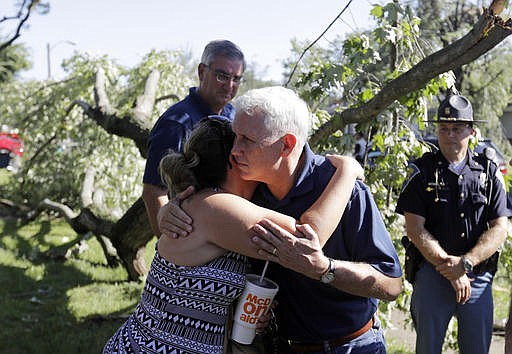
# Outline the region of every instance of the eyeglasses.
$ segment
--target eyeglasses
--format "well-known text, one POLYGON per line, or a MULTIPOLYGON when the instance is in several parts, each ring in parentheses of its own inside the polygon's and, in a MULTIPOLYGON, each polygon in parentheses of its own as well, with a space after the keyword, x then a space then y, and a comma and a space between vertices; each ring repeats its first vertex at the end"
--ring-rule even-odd
POLYGON ((439 127, 438 129, 439 133, 446 135, 447 135, 451 132, 455 135, 463 135, 461 134, 465 133, 466 129, 470 127, 469 125, 459 125, 461 126, 456 126, 451 128, 447 127, 439 127))
POLYGON ((213 71, 216 77, 217 82, 224 84, 230 81, 232 81, 235 86, 239 86, 243 81, 243 77, 242 76, 238 76, 230 75, 222 71, 218 70, 212 70, 209 65, 204 64, 208 69, 213 71))

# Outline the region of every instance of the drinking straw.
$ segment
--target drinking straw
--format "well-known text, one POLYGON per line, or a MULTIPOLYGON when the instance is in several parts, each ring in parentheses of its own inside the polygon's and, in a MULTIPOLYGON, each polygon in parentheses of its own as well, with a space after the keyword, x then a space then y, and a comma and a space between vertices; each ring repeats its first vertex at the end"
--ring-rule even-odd
POLYGON ((259 281, 260 284, 263 283, 263 279, 267 269, 269 263, 268 259, 265 263, 263 270, 260 276, 259 281))

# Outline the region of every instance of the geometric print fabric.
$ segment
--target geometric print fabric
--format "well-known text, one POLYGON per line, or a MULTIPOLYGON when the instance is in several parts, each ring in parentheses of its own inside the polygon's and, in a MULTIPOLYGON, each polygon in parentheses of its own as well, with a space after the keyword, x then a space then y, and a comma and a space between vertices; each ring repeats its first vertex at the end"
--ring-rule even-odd
POLYGON ((178 354, 185 353, 206 354, 223 352, 225 333, 225 328, 230 306, 241 294, 245 286, 247 258, 235 252, 228 252, 202 266, 178 266, 162 258, 157 249, 148 274, 141 299, 134 312, 124 324, 105 345, 102 353, 157 353, 178 354))

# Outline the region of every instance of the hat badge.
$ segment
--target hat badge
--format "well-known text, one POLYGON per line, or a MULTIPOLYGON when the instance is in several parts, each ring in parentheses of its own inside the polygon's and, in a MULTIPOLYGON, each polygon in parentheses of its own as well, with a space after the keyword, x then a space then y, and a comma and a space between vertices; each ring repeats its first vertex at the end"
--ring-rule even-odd
POLYGON ((445 107, 444 113, 446 116, 450 115, 450 107, 445 107))

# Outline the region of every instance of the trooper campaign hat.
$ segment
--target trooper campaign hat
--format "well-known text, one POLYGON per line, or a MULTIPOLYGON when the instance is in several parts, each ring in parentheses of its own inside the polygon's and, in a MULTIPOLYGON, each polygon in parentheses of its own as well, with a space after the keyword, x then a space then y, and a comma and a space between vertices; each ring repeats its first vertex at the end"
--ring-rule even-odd
POLYGON ((482 120, 473 120, 473 110, 471 104, 467 98, 463 96, 459 95, 450 95, 441 103, 438 109, 437 117, 433 120, 429 120, 428 122, 439 123, 466 123, 470 124, 480 122, 486 122, 482 120))

